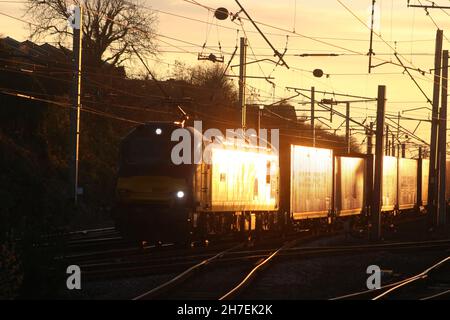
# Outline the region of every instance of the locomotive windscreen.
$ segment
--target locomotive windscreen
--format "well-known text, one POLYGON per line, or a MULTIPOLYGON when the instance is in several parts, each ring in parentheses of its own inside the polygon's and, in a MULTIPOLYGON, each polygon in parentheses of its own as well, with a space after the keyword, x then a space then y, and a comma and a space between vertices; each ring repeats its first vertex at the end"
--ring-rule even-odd
POLYGON ((332 150, 291 145, 291 211, 295 219, 302 219, 318 217, 327 217, 331 208, 333 179, 333 159, 332 150))
POLYGON ((122 143, 120 153, 120 157, 119 176, 123 177, 138 176, 160 176, 183 177, 188 175, 189 165, 178 165, 173 162, 172 155, 172 151, 174 147, 178 142, 170 140, 173 130, 178 129, 177 125, 162 123, 156 123, 143 125, 138 127, 125 138, 122 143))
POLYGON ((125 152, 124 157, 127 164, 136 165, 150 165, 163 162, 169 160, 168 155, 168 145, 167 141, 162 139, 136 138, 137 139, 130 140, 125 148, 125 152))

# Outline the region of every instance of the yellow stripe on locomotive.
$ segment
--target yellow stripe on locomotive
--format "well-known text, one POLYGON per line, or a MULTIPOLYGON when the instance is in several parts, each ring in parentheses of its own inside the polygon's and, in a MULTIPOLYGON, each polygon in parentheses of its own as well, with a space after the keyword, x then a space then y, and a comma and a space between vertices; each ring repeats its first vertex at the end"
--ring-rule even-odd
POLYGON ((149 204, 157 202, 160 203, 168 203, 174 200, 174 198, 182 198, 186 193, 188 188, 185 179, 175 178, 164 176, 133 176, 129 177, 119 177, 117 183, 117 200, 121 203, 125 204, 130 203, 144 203, 149 204))

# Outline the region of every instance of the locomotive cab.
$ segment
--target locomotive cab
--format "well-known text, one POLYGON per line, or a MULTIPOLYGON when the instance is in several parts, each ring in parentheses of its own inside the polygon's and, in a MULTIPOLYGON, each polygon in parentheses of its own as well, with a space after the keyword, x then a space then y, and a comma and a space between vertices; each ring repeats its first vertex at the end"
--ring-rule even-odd
POLYGON ((120 149, 119 165, 116 192, 115 220, 119 230, 128 237, 155 242, 163 242, 186 238, 189 233, 187 220, 188 220, 193 201, 192 188, 193 178, 195 170, 193 164, 175 164, 172 158, 172 151, 177 142, 171 141, 172 132, 181 127, 173 123, 151 123, 136 127, 122 142, 120 149))

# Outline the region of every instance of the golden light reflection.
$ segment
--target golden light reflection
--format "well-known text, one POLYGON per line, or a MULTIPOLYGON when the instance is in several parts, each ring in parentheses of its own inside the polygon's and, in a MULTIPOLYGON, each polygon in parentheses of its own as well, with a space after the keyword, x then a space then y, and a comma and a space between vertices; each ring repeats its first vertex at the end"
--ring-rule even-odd
POLYGON ((336 158, 337 164, 337 168, 336 177, 337 181, 336 186, 337 187, 336 194, 336 209, 341 217, 343 215, 357 214, 361 213, 364 203, 364 195, 365 187, 364 189, 365 177, 365 160, 361 158, 341 157, 336 158))
POLYGON ((276 155, 266 151, 249 151, 221 146, 216 146, 211 149, 212 169, 211 176, 211 194, 212 210, 225 211, 276 210, 278 206, 278 192, 279 172, 278 159, 276 155))
POLYGON ((399 205, 399 209, 411 209, 415 207, 417 199, 417 160, 411 159, 399 159, 399 192, 398 197, 399 205))
POLYGON ((427 203, 428 196, 429 174, 429 167, 430 161, 427 159, 423 159, 422 162, 422 205, 426 205, 427 203))
POLYGON ((331 207, 333 176, 332 150, 291 145, 291 210, 295 219, 301 219, 317 217, 326 217, 331 207))
POLYGON ((390 211, 394 210, 397 203, 397 172, 398 162, 396 157, 384 156, 383 165, 383 174, 382 197, 382 211, 390 211))

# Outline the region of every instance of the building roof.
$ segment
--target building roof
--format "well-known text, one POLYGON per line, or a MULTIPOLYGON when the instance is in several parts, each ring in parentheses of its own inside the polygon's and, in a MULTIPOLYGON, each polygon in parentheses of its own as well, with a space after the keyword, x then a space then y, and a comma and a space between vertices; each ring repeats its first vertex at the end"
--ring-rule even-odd
POLYGON ((72 53, 69 49, 62 47, 58 48, 54 46, 47 43, 40 45, 36 44, 30 40, 26 40, 22 42, 20 42, 10 37, 0 38, 0 43, 2 46, 2 50, 6 51, 10 55, 16 57, 28 58, 36 60, 43 60, 39 62, 56 61, 54 60, 60 61, 67 60, 68 54, 72 53))

